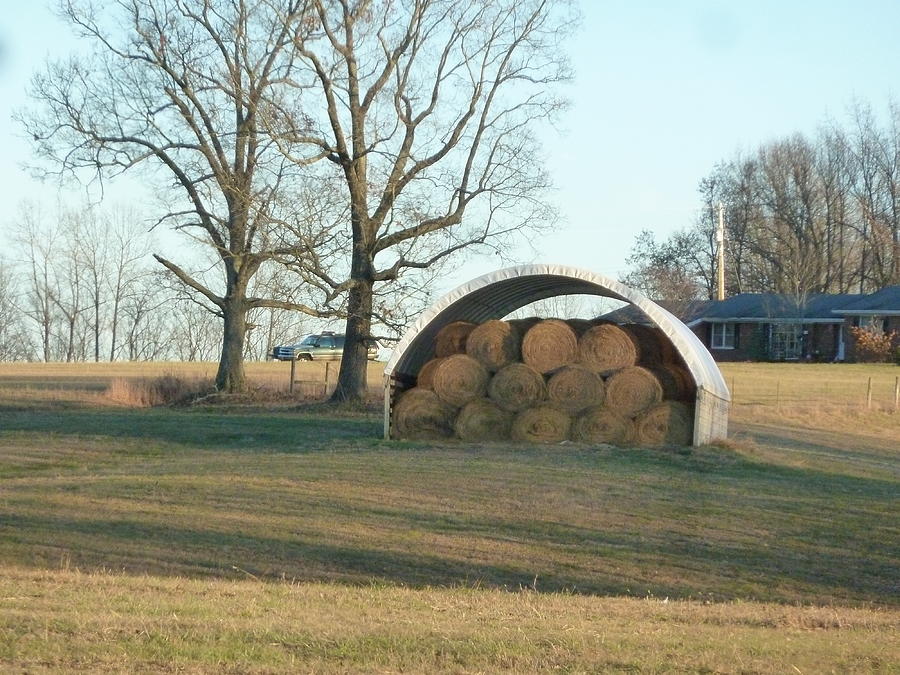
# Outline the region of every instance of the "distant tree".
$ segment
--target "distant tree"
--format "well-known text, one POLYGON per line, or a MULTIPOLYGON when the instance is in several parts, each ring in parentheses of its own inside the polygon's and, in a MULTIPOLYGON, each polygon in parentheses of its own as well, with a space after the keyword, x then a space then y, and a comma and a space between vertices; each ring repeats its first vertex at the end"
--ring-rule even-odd
POLYGON ((40 209, 33 202, 21 205, 13 230, 12 240, 23 279, 20 304, 24 315, 34 323, 39 336, 39 356, 47 363, 56 357, 54 335, 58 318, 54 301, 55 273, 55 260, 59 236, 55 226, 48 226, 40 209))
POLYGON ((664 242, 657 242, 652 232, 644 230, 636 238, 626 262, 631 268, 621 279, 623 283, 641 292, 653 300, 664 304, 676 314, 682 314, 695 300, 711 297, 712 289, 711 271, 697 255, 703 246, 701 236, 696 230, 677 232, 664 242))
POLYGON ((0 258, 0 361, 11 361, 30 360, 33 356, 33 345, 24 322, 22 312, 18 306, 20 300, 18 284, 12 267, 0 258))

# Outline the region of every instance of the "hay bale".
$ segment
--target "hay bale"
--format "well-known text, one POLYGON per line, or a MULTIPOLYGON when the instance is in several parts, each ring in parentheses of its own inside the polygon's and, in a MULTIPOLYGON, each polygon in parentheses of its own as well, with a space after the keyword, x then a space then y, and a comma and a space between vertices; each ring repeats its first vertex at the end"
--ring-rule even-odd
POLYGON ((573 329, 565 322, 557 319, 548 319, 536 324, 527 331, 522 339, 521 352, 523 362, 542 373, 548 373, 576 360, 578 339, 573 329))
POLYGON ((513 413, 505 411, 495 403, 487 399, 475 399, 464 406, 459 413, 454 424, 454 429, 458 437, 467 441, 487 441, 508 439, 513 418, 513 413))
POLYGON ((663 388, 663 398, 673 400, 689 402, 694 400, 696 393, 696 389, 692 378, 686 369, 674 364, 659 364, 653 367, 647 366, 656 376, 663 388))
POLYGON ((391 429, 393 438, 406 439, 438 439, 450 437, 452 433, 452 424, 456 409, 441 400, 433 391, 416 387, 403 393, 394 405, 392 415, 393 423, 391 429))
POLYGON ((656 376, 648 369, 638 366, 632 366, 616 372, 606 381, 606 402, 607 406, 623 416, 632 417, 660 402, 663 397, 663 388, 656 376))
POLYGON ((524 410, 515 417, 511 430, 511 436, 514 440, 539 443, 556 443, 568 439, 572 423, 572 417, 565 412, 550 405, 543 405, 524 410))
POLYGON ((680 445, 691 445, 693 438, 693 416, 689 407, 681 403, 673 401, 666 401, 651 407, 637 418, 635 426, 635 440, 637 444, 647 446, 680 445))
POLYGON ((546 386, 543 376, 532 368, 522 363, 514 363, 502 369, 492 377, 488 386, 488 397, 503 409, 512 412, 518 412, 536 405, 546 398, 546 386))
POLYGON ((606 375, 622 368, 635 365, 638 355, 636 343, 630 334, 615 324, 606 323, 592 327, 581 336, 578 341, 578 362, 601 375, 606 375))
POLYGON ((560 369, 551 376, 547 384, 547 400, 555 406, 570 413, 576 413, 591 406, 601 405, 605 397, 605 386, 601 376, 588 369, 574 364, 560 369))
POLYGON ((417 382, 415 386, 426 389, 433 389, 433 380, 434 374, 438 366, 443 362, 444 358, 433 358, 427 362, 421 367, 417 376, 417 382))
POLYGON ((464 354, 454 354, 443 359, 436 367, 432 381, 432 389, 442 400, 450 405, 459 408, 474 399, 483 397, 487 390, 489 375, 486 369, 476 359, 464 354))
POLYGON ((498 371, 504 367, 519 360, 521 343, 521 334, 515 326, 508 322, 497 320, 491 320, 479 325, 469 333, 466 343, 466 353, 481 362, 489 371, 494 372, 498 371))
POLYGON ((619 445, 627 445, 634 441, 635 429, 633 421, 604 406, 594 406, 587 409, 575 420, 573 430, 573 440, 590 443, 607 443, 619 445))
POLYGON ((626 324, 621 327, 630 333, 638 348, 638 356, 637 363, 644 365, 656 365, 669 363, 677 359, 677 352, 669 339, 658 327, 641 324, 626 324))
POLYGON ((478 325, 474 323, 466 321, 456 321, 448 324, 441 328, 435 337, 434 346, 435 357, 441 357, 450 356, 456 354, 464 354, 466 351, 466 342, 471 331, 478 325))

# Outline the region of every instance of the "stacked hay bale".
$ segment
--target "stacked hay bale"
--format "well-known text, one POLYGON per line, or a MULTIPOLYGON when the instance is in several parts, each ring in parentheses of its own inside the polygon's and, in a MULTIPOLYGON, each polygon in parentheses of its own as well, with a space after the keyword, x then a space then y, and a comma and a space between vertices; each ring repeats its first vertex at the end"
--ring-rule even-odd
POLYGON ((448 324, 435 336, 433 357, 421 367, 414 387, 400 394, 393 408, 392 435, 396 438, 458 438, 469 441, 511 440, 530 442, 560 442, 568 440, 634 446, 688 445, 692 442, 694 383, 675 349, 659 329, 638 324, 618 325, 600 320, 525 319, 508 321, 492 320, 479 325, 461 321, 448 324))

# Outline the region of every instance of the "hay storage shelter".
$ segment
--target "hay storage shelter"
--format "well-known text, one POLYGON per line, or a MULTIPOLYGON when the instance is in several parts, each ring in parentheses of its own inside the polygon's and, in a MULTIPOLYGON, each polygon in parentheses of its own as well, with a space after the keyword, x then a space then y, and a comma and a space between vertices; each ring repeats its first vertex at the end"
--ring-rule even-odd
POLYGON ((443 327, 455 321, 483 322, 504 317, 530 303, 556 296, 577 294, 603 296, 630 303, 638 308, 661 330, 683 361, 696 386, 694 407, 693 442, 696 446, 726 436, 731 396, 723 377, 709 352, 692 331, 673 315, 638 292, 606 276, 586 270, 566 266, 542 264, 511 267, 484 275, 460 286, 444 296, 421 315, 399 342, 385 368, 384 375, 385 396, 384 423, 385 438, 390 438, 393 405, 397 396, 414 385, 419 370, 432 356, 436 336, 443 327))

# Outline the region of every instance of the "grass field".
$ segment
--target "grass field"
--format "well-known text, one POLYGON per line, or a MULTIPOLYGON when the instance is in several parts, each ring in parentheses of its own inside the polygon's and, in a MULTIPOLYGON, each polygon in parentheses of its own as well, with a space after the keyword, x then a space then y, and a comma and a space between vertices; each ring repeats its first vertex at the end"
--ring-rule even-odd
MULTIPOLYGON (((168 370, 16 369, 3 365, 0 379, 0 670, 415 672, 514 671, 896 672, 899 668, 900 465, 898 416, 884 411, 818 412, 829 423, 798 425, 779 407, 739 404, 734 441, 724 445, 672 452, 581 447, 401 443, 380 441, 380 416, 280 400, 277 405, 138 410, 105 402, 101 391, 112 377, 150 376, 168 370)), ((767 365, 757 369, 734 370, 736 389, 770 377, 767 365)), ((259 364, 260 375, 282 374, 286 364, 259 364)))

